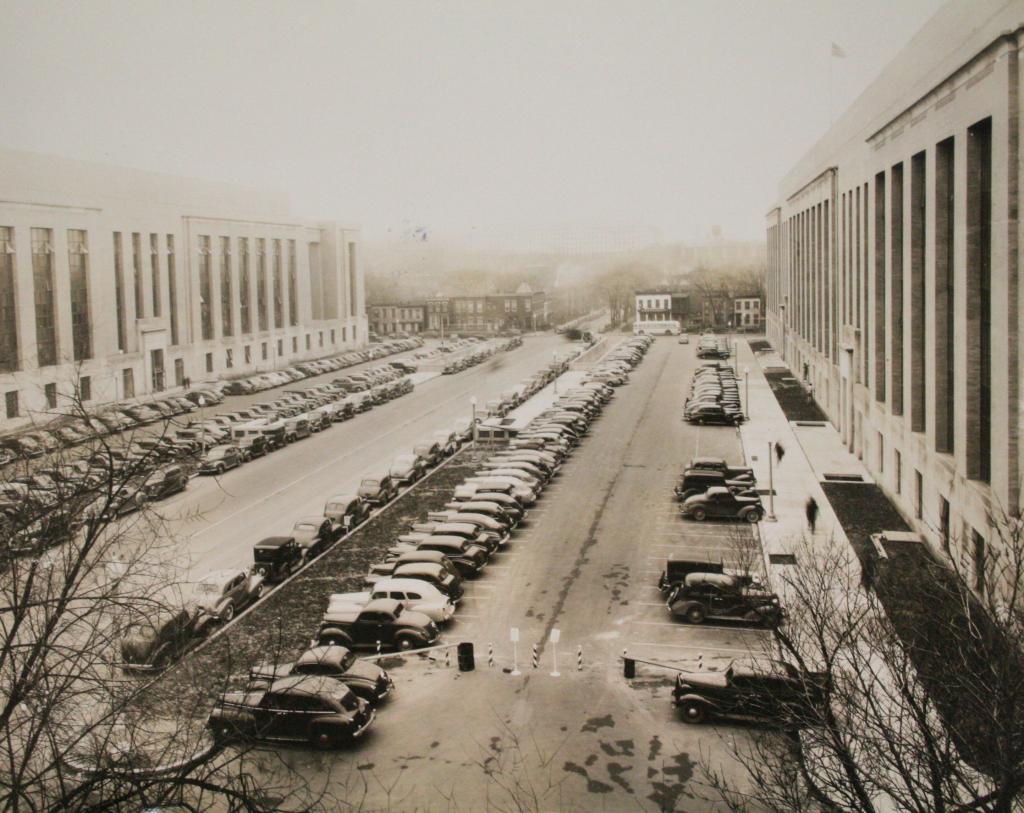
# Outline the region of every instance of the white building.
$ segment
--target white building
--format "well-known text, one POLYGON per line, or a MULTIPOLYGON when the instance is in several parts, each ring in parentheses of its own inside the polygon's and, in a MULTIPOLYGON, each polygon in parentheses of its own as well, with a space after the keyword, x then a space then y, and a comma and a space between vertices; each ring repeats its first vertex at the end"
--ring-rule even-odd
POLYGON ((671 293, 655 292, 635 292, 635 303, 634 332, 640 334, 662 335, 666 333, 678 334, 681 328, 678 320, 673 318, 672 307, 672 297, 671 293))
POLYGON ((358 230, 333 223, 290 219, 285 196, 254 189, 14 151, 0 151, 0 396, 0 429, 13 429, 57 407, 76 391, 93 403, 143 396, 195 382, 265 370, 363 345, 367 336, 358 230))
POLYGON ((756 327, 760 326, 762 321, 761 306, 761 301, 760 297, 738 297, 734 299, 734 317, 733 324, 737 327, 756 327))

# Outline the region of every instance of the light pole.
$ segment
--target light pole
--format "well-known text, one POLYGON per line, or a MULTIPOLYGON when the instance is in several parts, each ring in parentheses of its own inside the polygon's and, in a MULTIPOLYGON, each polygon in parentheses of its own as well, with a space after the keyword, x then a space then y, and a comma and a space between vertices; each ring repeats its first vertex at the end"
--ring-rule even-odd
POLYGON ((748 420, 750 416, 749 405, 749 373, 750 371, 749 366, 745 366, 744 371, 745 394, 744 398, 745 412, 745 416, 748 420))
POLYGON ((558 360, 557 352, 553 351, 552 355, 553 367, 555 375, 553 383, 553 394, 557 399, 558 393, 558 382, 559 372, 557 364, 558 360))
POLYGON ((476 396, 471 396, 470 401, 472 412, 472 436, 474 444, 477 442, 478 438, 476 415, 477 400, 476 396))
POLYGON ((773 474, 773 462, 775 441, 769 439, 768 446, 768 455, 769 477, 768 490, 769 504, 768 513, 765 520, 776 522, 776 517, 774 511, 774 497, 773 474))
POLYGON ((205 457, 206 447, 206 433, 204 415, 205 399, 201 394, 197 401, 200 411, 201 450, 201 454, 205 457))

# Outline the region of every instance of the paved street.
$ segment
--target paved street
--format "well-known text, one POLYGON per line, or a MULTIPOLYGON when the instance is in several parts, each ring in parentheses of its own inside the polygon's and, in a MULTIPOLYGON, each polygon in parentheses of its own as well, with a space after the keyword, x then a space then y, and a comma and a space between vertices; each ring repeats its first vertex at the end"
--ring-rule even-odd
MULTIPOLYGON (((719 666, 760 646, 762 632, 738 627, 692 627, 671 620, 655 585, 666 554, 685 548, 697 556, 729 557, 752 533, 747 526, 683 522, 673 506, 671 487, 685 460, 697 453, 740 459, 736 429, 689 426, 679 416, 694 360, 693 348, 663 338, 656 341, 627 386, 622 387, 507 547, 470 588, 445 640, 475 642, 477 671, 464 674, 415 656, 393 670, 400 689, 382 711, 372 732, 354 752, 320 755, 301 750, 282 752, 285 763, 304 772, 313 783, 330 769, 334 791, 361 809, 430 810, 540 809, 579 810, 698 810, 710 807, 699 799, 700 759, 729 760, 727 741, 748 735, 741 727, 690 727, 678 720, 670 704, 672 673, 641 665, 633 682, 623 679, 621 653, 683 667, 719 666), (509 628, 520 628, 519 677, 505 673, 512 660, 509 628), (560 630, 557 677, 552 677, 554 649, 548 639, 553 628, 560 630), (531 647, 539 644, 539 669, 531 668, 531 647), (488 647, 495 645, 495 667, 488 667, 488 647), (578 647, 582 648, 583 670, 577 671, 578 647)), ((260 506, 244 521, 251 527, 270 514, 260 506)), ((301 513, 302 496, 286 500, 290 513, 301 513)), ((444 395, 463 404, 469 390, 444 395)))
MULTIPOLYGON (((550 361, 552 352, 570 346, 565 338, 554 333, 527 337, 522 347, 509 353, 500 353, 480 365, 450 376, 436 376, 417 385, 413 392, 229 472, 220 478, 195 477, 185 492, 154 506, 191 560, 191 573, 198 577, 211 570, 251 564, 252 545, 264 537, 290 530, 295 520, 303 516, 321 514, 328 496, 355 491, 362 477, 385 473, 394 456, 410 451, 414 444, 430 440, 433 432, 450 426, 457 418, 471 415, 470 396, 477 396, 479 408, 550 361)), ((274 399, 275 390, 230 400, 223 408, 238 409, 249 403, 274 399)), ((296 387, 315 386, 317 378, 297 383, 296 387)), ((323 378, 334 378, 348 371, 339 371, 323 378)))

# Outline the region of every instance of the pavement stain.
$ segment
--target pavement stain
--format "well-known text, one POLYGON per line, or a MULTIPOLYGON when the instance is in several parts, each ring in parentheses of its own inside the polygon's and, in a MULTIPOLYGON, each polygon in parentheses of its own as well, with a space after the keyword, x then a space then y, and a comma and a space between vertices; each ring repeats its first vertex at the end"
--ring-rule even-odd
POLYGON ((649 746, 648 761, 654 761, 660 753, 662 748, 662 744, 658 735, 654 734, 650 739, 649 746))
POLYGON ((608 727, 610 728, 616 726, 611 713, 602 717, 597 717, 589 718, 581 728, 580 732, 596 732, 601 728, 608 727))
POLYGON ((632 794, 633 790, 623 775, 630 770, 632 766, 628 765, 624 765, 614 762, 609 762, 607 766, 608 773, 611 781, 623 788, 627 792, 632 794))
POLYGON ((599 757, 595 754, 589 754, 583 763, 588 767, 592 766, 596 762, 599 757))
POLYGON ((614 788, 610 785, 590 777, 588 771, 584 767, 572 762, 568 761, 563 764, 563 771, 578 774, 586 780, 588 793, 610 793, 614 788))
POLYGON ((602 741, 598 744, 602 751, 609 756, 623 756, 634 757, 634 743, 632 739, 618 740, 613 743, 602 741))
MULTIPOLYGON (((672 757, 672 764, 662 765, 660 775, 667 777, 671 777, 676 781, 670 782, 651 782, 653 791, 646 797, 656 804, 659 810, 675 810, 678 799, 682 796, 692 796, 686 789, 686 783, 693 777, 694 769, 694 764, 686 753, 679 753, 672 757)), ((650 777, 650 768, 648 773, 650 777)))

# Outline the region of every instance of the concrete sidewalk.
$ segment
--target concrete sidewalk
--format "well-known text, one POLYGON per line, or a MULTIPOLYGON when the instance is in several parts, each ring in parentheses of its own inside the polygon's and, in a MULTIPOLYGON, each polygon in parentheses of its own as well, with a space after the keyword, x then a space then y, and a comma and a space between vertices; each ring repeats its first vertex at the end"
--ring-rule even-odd
MULTIPOLYGON (((796 554, 803 539, 826 542, 830 537, 849 542, 819 482, 826 473, 860 474, 870 483, 870 479, 858 460, 847 452, 831 424, 820 426, 797 426, 786 418, 764 374, 763 367, 786 367, 775 352, 754 354, 745 339, 737 342, 739 386, 747 420, 740 426, 740 438, 748 464, 753 468, 767 510, 773 505, 769 495, 769 450, 772 442, 785 450, 781 462, 775 457, 772 461, 771 479, 774 487, 774 522, 768 517, 757 525, 768 574, 771 578, 788 564, 772 561, 776 557, 796 554), (819 507, 815 530, 811 534, 806 517, 806 505, 809 497, 813 497, 819 507)), ((859 566, 854 562, 850 565, 858 570, 850 576, 860 579, 859 566)), ((772 578, 777 585, 782 580, 772 578)))

